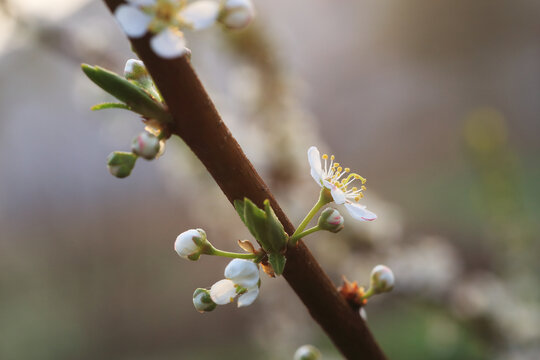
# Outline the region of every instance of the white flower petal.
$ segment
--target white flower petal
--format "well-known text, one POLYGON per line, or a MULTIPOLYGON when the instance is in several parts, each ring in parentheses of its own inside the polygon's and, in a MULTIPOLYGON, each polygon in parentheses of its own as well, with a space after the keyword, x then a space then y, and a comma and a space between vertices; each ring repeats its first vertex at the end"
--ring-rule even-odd
POLYGON ((224 274, 226 278, 232 280, 236 284, 244 288, 249 289, 254 287, 258 284, 259 280, 259 270, 257 265, 251 261, 246 260, 242 259, 234 259, 229 263, 225 269, 224 274))
POLYGON ((324 183, 325 187, 331 190, 331 194, 333 199, 336 204, 344 204, 346 201, 346 197, 343 191, 341 190, 336 186, 325 180, 324 179, 324 183))
POLYGON ((372 221, 376 219, 377 215, 370 211, 366 209, 366 206, 364 206, 354 203, 347 202, 345 205, 351 216, 357 220, 364 221, 372 221))
POLYGON ((220 305, 224 305, 232 302, 236 296, 236 289, 235 285, 233 281, 226 279, 224 279, 217 282, 211 287, 210 291, 210 295, 212 299, 216 304, 220 305))
POLYGON ((135 6, 125 5, 119 5, 116 9, 114 14, 117 20, 124 31, 129 37, 136 38, 142 37, 147 31, 148 26, 151 20, 151 17, 143 12, 135 6))
POLYGON ((249 290, 245 293, 238 297, 238 307, 242 307, 251 305, 256 299, 258 297, 259 293, 259 289, 260 288, 256 287, 254 288, 249 290))
POLYGON ((159 56, 166 59, 170 59, 180 57, 186 53, 186 44, 185 39, 182 32, 175 29, 167 28, 151 38, 150 45, 153 51, 159 56))
POLYGON ((156 1, 157 0, 128 0, 129 3, 138 6, 150 6, 155 5, 156 1))
POLYGON ((323 173, 320 154, 319 150, 314 146, 311 146, 308 150, 308 159, 311 169, 311 175, 317 183, 321 186, 322 175, 323 173))
POLYGON ((180 13, 181 18, 186 22, 191 24, 194 30, 199 30, 207 28, 213 25, 216 21, 218 17, 220 9, 220 6, 217 2, 209 0, 200 0, 202 1, 193 2, 187 5, 180 13))

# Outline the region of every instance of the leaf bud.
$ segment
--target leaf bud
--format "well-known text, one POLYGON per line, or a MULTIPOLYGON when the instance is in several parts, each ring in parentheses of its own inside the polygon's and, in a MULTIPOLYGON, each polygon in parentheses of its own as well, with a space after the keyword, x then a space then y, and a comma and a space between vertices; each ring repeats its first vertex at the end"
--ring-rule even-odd
POLYGON ((205 231, 202 229, 191 229, 184 232, 177 236, 174 246, 175 250, 180 257, 191 260, 195 261, 199 259, 200 255, 202 254, 206 247, 210 245, 207 239, 205 231))
POLYGON ((382 265, 378 265, 373 268, 371 274, 371 278, 370 287, 374 294, 378 294, 391 291, 393 289, 395 280, 394 275, 392 271, 389 267, 382 265))
POLYGON ((193 297, 193 303, 196 310, 202 313, 204 312, 208 312, 212 311, 216 308, 217 304, 213 301, 210 295, 210 290, 199 288, 194 291, 193 297))
POLYGON ((322 211, 318 221, 318 225, 321 229, 336 233, 344 228, 344 219, 340 213, 335 209, 331 208, 327 208, 322 211))
POLYGON ((131 172, 135 165, 136 160, 137 156, 132 153, 115 151, 108 156, 107 163, 109 171, 112 175, 118 178, 124 178, 130 175, 131 172))
POLYGON ((132 142, 132 152, 137 155, 147 160, 152 160, 157 156, 160 151, 160 147, 161 147, 159 138, 152 134, 148 132, 144 131, 134 138, 132 142))

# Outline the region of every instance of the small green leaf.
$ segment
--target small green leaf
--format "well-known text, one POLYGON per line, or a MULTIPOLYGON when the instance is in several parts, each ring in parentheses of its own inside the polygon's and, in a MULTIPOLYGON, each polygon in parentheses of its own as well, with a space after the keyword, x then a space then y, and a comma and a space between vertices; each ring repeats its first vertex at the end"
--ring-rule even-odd
POLYGON ((119 108, 129 110, 131 110, 131 108, 125 104, 123 103, 100 103, 102 104, 97 104, 91 107, 91 110, 94 111, 106 109, 115 108, 119 108))
POLYGON ((172 121, 170 114, 165 109, 162 104, 157 102, 144 90, 135 84, 112 72, 97 66, 91 66, 83 63, 81 66, 84 73, 97 85, 107 92, 126 104, 131 110, 145 117, 155 119, 164 122, 168 122, 172 121))
POLYGON ((260 243, 264 250, 268 251, 271 250, 271 244, 267 240, 267 221, 265 212, 257 207, 252 201, 245 197, 244 202, 244 215, 245 223, 249 230, 256 240, 260 243))
POLYGON ((271 253, 269 254, 268 255, 268 261, 272 267, 274 271, 274 273, 278 276, 282 274, 285 266, 286 261, 286 257, 283 254, 279 253, 271 253))
POLYGON ((268 240, 271 244, 273 252, 279 252, 285 248, 287 244, 288 236, 284 230, 284 227, 278 219, 273 210, 268 199, 264 201, 264 210, 266 214, 267 220, 267 232, 268 240))
POLYGON ((234 200, 233 204, 243 223, 245 224, 244 211, 244 206, 245 208, 244 201, 242 200, 234 200))

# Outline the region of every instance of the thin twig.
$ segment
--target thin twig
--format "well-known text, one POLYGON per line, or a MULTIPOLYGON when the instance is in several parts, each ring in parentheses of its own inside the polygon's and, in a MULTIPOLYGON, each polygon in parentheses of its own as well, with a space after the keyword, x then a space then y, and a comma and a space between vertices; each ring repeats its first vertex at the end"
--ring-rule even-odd
MULTIPOLYGON (((248 198, 261 207, 264 200, 268 199, 288 234, 294 233, 294 228, 277 203, 269 189, 260 177, 222 120, 186 57, 167 60, 156 56, 149 47, 149 35, 140 39, 130 39, 134 49, 149 71, 169 108, 174 120, 172 133, 178 135, 192 150, 208 170, 229 200, 248 198)), ((357 312, 352 310, 341 296, 305 245, 300 241, 298 246, 289 248, 287 252, 287 262, 284 277, 305 305, 313 318, 318 322, 344 356, 348 359, 386 359, 366 325, 357 312)), ((122 0, 104 0, 112 12, 122 0)))

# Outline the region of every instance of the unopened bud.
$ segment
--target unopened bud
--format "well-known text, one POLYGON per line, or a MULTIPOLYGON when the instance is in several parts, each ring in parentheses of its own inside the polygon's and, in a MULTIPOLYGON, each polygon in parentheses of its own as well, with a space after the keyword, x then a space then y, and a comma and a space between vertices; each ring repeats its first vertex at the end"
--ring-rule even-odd
POLYGON ((321 359, 321 354, 319 350, 315 347, 311 345, 304 345, 299 348, 298 348, 294 356, 294 360, 316 360, 321 359))
POLYGON ((109 171, 113 176, 120 178, 124 178, 130 175, 131 172, 135 165, 136 160, 137 156, 132 153, 115 151, 108 156, 107 163, 109 171))
POLYGON ((198 260, 200 256, 205 249, 209 243, 206 237, 206 233, 201 229, 190 229, 180 234, 176 239, 174 246, 175 250, 180 257, 194 261, 198 260))
POLYGON ((144 131, 134 138, 132 142, 132 152, 137 155, 145 159, 150 160, 154 159, 160 151, 160 140, 154 135, 148 132, 144 131))
POLYGON ((359 314, 362 319, 367 322, 367 313, 364 307, 361 307, 359 311, 359 314))
POLYGON ((157 101, 161 102, 161 97, 158 92, 153 81, 144 64, 141 60, 133 59, 129 59, 126 63, 124 71, 124 77, 128 80, 137 85, 144 90, 150 95, 157 101))
POLYGON ((370 287, 373 291, 374 294, 378 294, 391 291, 394 286, 394 275, 392 271, 389 267, 382 265, 378 265, 374 267, 371 273, 371 280, 370 287))
POLYGON ((222 13, 220 16, 219 21, 224 24, 227 28, 234 29, 241 29, 247 27, 253 19, 255 15, 254 7, 251 0, 227 0, 223 8, 222 13))
POLYGON ((124 71, 124 77, 128 80, 138 81, 145 80, 150 78, 149 74, 144 64, 141 60, 133 59, 129 59, 126 63, 124 71))
POLYGON ((321 229, 336 233, 343 229, 344 225, 344 219, 341 215, 336 209, 330 208, 326 208, 321 214, 318 221, 318 225, 321 229))
POLYGON ((201 288, 195 290, 193 297, 193 303, 196 310, 202 313, 204 312, 208 312, 212 311, 216 308, 217 304, 212 301, 209 290, 201 288))

